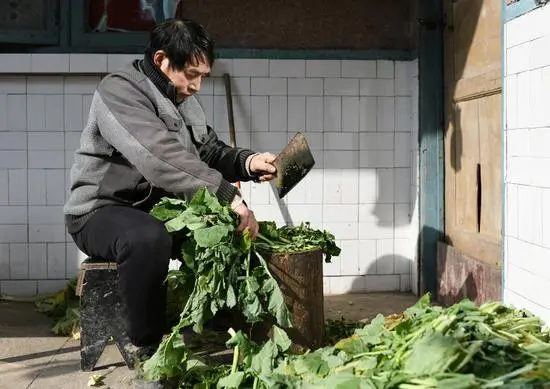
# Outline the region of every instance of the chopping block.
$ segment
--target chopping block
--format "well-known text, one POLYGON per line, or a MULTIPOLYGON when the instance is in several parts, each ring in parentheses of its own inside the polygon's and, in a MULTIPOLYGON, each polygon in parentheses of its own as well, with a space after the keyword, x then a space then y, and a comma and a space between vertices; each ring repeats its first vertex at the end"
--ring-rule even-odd
MULTIPOLYGON (((300 352, 310 349, 315 349, 323 346, 325 326, 324 308, 323 273, 323 254, 321 250, 292 253, 273 253, 266 258, 270 271, 278 283, 284 297, 285 302, 291 314, 292 328, 284 328, 291 340, 294 351, 300 352)), ((272 325, 275 323, 264 323, 264 325, 272 325)))

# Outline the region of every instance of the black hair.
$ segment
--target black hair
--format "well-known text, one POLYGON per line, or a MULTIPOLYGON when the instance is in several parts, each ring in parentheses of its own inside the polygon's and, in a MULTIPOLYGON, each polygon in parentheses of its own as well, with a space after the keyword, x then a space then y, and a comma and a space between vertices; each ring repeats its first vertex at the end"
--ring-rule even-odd
POLYGON ((189 19, 178 19, 169 19, 158 24, 151 32, 149 42, 147 46, 146 53, 152 57, 156 51, 161 50, 165 52, 167 57, 170 61, 171 66, 176 70, 180 71, 184 69, 187 64, 191 64, 196 65, 200 61, 206 60, 211 67, 214 61, 214 43, 205 27, 194 21, 189 19))

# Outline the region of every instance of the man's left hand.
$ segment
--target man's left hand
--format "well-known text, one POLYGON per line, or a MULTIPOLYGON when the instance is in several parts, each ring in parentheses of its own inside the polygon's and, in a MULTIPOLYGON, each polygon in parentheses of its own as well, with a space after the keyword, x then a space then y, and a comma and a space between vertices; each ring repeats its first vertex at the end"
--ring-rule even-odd
POLYGON ((249 168, 251 173, 255 175, 259 175, 259 181, 269 181, 273 179, 276 173, 276 169, 272 163, 275 159, 275 155, 268 153, 262 153, 256 155, 252 157, 249 168))

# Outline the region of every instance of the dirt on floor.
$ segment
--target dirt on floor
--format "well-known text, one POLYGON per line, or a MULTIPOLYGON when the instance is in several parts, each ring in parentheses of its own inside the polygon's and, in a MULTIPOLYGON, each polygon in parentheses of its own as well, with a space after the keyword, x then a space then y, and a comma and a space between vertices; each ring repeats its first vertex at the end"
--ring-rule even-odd
POLYGON ((338 319, 343 317, 348 320, 355 321, 370 321, 379 313, 385 316, 396 313, 400 313, 418 301, 418 297, 408 293, 370 293, 368 294, 350 294, 325 297, 325 317, 328 319, 338 319))
MULTIPOLYGON (((108 345, 93 372, 80 372, 80 344, 78 340, 51 335, 51 321, 43 315, 35 311, 33 304, 26 303, 0 302, 0 389, 85 389, 91 374, 106 375, 102 388, 121 389, 132 388, 134 373, 126 367, 115 345, 108 345)), ((331 296, 325 297, 325 318, 369 321, 379 313, 385 315, 399 313, 416 302, 418 298, 410 294, 398 293, 374 293, 331 296)))

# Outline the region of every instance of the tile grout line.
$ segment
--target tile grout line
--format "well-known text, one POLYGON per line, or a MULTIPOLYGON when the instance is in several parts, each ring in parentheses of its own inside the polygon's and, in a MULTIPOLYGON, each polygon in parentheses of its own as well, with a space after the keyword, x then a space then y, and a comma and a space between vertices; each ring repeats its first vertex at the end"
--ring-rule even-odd
MULTIPOLYGON (((28 255, 26 260, 27 264, 27 279, 29 279, 30 273, 30 255, 29 251, 30 239, 30 207, 28 199, 29 195, 29 168, 30 164, 29 143, 29 106, 28 108, 29 85, 28 87, 29 76, 24 76, 25 84, 25 104, 26 136, 26 152, 27 156, 26 177, 26 182, 27 200, 26 204, 27 238, 26 242, 28 255)), ((37 285, 38 284, 36 281, 35 292, 36 293, 38 292, 37 285)), ((10 263, 11 261, 11 251, 10 253, 10 263)), ((10 274, 11 272, 11 265, 10 267, 10 274)), ((44 108, 45 111, 45 105, 44 108)))
MULTIPOLYGON (((68 186, 67 179, 67 148, 66 125, 66 117, 65 112, 64 95, 63 98, 63 102, 61 106, 62 110, 62 117, 61 124, 62 122, 63 146, 63 167, 62 171, 63 175, 63 183, 65 188, 69 187, 68 186)), ((64 227, 63 232, 64 239, 63 240, 63 248, 62 252, 65 259, 64 262, 64 274, 66 279, 68 279, 68 264, 67 266, 68 259, 67 254, 68 240, 66 230, 64 227)), ((47 182, 46 181, 46 203, 49 204, 47 186, 47 182)), ((49 251, 47 247, 47 266, 49 261, 49 251)), ((65 77, 62 78, 63 90, 65 83, 65 77)), ((108 70, 108 58, 106 58, 106 65, 108 70)))

